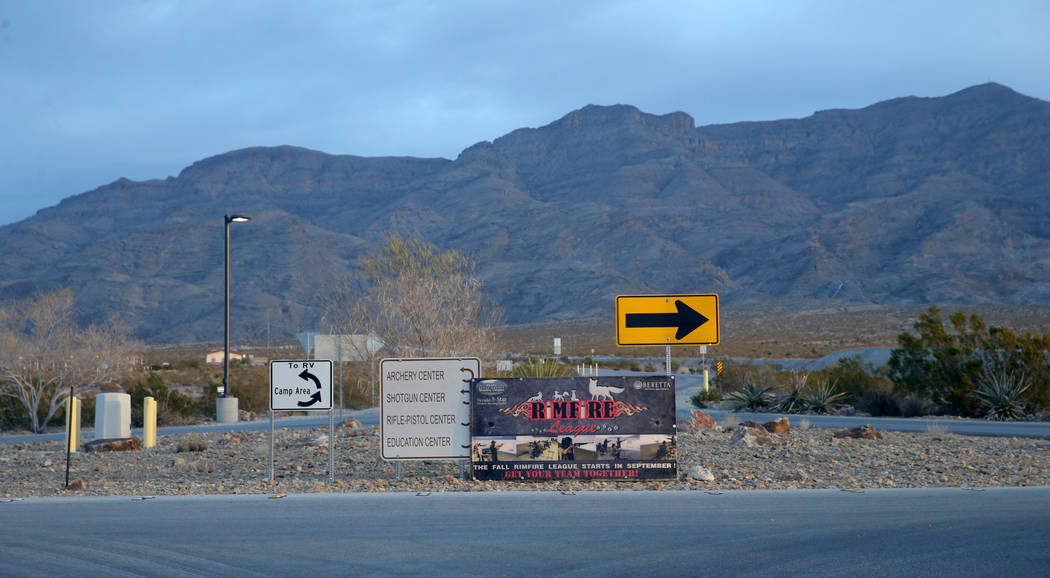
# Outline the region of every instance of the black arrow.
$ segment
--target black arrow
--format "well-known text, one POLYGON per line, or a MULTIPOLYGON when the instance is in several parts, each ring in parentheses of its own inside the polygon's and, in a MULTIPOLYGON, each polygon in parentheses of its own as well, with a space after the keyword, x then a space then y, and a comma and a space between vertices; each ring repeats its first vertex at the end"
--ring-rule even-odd
POLYGON ((311 397, 309 401, 300 401, 296 404, 301 407, 307 407, 321 402, 321 392, 319 391, 314 393, 311 397))
POLYGON ((312 380, 315 384, 318 389, 321 389, 321 385, 319 379, 314 375, 310 373, 305 369, 297 376, 304 380, 312 380))
POLYGON ((677 313, 630 313, 625 315, 625 328, 652 328, 677 327, 675 339, 680 340, 687 335, 708 321, 708 319, 684 303, 680 300, 675 300, 677 313))
POLYGON ((299 374, 298 377, 304 380, 312 380, 315 384, 319 391, 316 392, 311 396, 309 401, 300 401, 296 404, 301 407, 308 407, 321 402, 321 385, 319 379, 314 375, 308 372, 305 368, 304 371, 299 374))

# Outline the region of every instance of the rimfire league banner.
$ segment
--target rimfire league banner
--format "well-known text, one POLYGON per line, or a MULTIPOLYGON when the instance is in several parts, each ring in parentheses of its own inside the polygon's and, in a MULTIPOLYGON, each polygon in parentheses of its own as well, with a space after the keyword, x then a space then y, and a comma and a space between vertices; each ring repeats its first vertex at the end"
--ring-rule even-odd
POLYGON ((676 479, 675 381, 673 376, 610 376, 599 377, 474 379, 471 390, 471 458, 475 478, 482 480, 633 479, 676 479))

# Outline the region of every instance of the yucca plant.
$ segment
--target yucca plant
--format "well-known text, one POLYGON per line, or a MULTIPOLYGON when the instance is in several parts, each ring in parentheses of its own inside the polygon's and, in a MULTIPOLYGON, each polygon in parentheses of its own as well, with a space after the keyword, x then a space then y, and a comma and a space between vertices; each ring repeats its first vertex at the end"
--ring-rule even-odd
POLYGON ((1031 381, 1026 372, 984 371, 977 381, 977 389, 972 393, 984 411, 987 419, 999 421, 1020 420, 1024 415, 1024 404, 1021 398, 1031 385, 1031 381))
POLYGON ((561 377, 571 375, 571 372, 556 359, 552 359, 538 358, 540 359, 530 360, 515 367, 512 373, 512 377, 561 377))
POLYGON ((845 395, 843 392, 839 391, 835 380, 831 379, 820 379, 806 387, 804 398, 809 410, 814 413, 821 414, 831 413, 836 409, 842 405, 841 400, 845 395))
POLYGON ((808 405, 805 399, 805 390, 808 374, 804 372, 794 371, 790 377, 790 381, 785 394, 779 401, 776 407, 776 410, 783 413, 800 413, 805 411, 808 405))
POLYGON ((745 410, 757 411, 769 408, 774 397, 770 394, 773 388, 756 384, 752 375, 747 375, 744 379, 740 389, 730 393, 727 397, 728 401, 732 402, 734 411, 745 410))

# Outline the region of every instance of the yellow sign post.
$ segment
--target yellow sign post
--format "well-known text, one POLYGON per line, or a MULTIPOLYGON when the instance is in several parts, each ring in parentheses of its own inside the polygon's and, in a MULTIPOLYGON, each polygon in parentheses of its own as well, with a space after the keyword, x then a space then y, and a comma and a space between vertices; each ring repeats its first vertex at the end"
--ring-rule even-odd
POLYGON ((717 345, 719 341, 718 316, 718 294, 662 294, 658 295, 621 295, 616 298, 617 332, 617 346, 625 346, 717 345))

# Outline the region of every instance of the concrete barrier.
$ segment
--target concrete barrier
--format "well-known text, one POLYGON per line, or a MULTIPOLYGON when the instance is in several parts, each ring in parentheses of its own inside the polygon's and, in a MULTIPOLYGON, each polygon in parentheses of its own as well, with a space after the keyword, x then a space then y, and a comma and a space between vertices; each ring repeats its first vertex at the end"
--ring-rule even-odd
POLYGON ((96 396, 95 423, 94 439, 100 439, 127 438, 131 437, 131 395, 124 393, 101 393, 96 396))
POLYGON ((230 396, 217 398, 217 422, 226 424, 231 423, 238 423, 239 419, 238 404, 238 398, 230 396))

